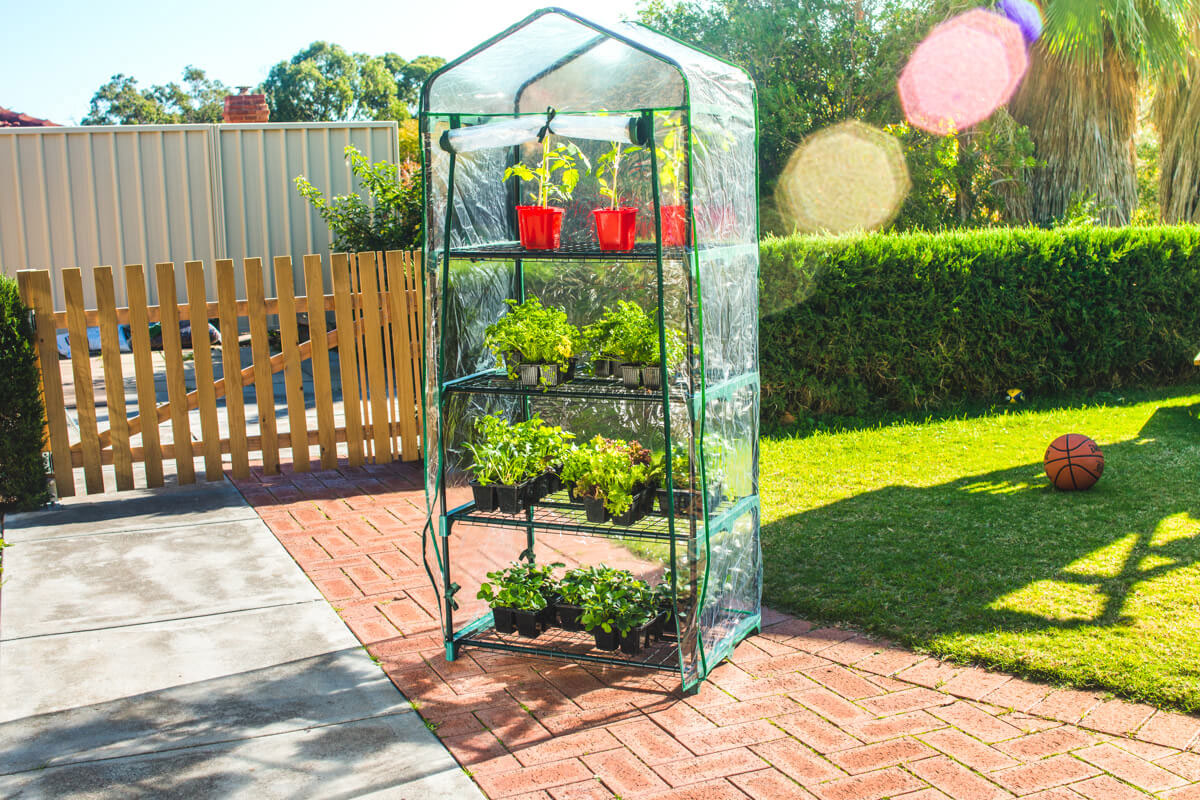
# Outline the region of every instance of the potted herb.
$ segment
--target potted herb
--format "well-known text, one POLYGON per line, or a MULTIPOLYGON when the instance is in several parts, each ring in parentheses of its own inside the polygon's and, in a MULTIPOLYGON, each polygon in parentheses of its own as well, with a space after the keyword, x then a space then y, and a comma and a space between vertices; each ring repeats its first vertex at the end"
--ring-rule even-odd
POLYGON ((592 632, 597 648, 611 651, 620 648, 629 655, 637 655, 641 649, 657 611, 655 597, 649 586, 626 571, 615 571, 608 579, 595 585, 592 595, 586 602, 580 620, 586 629, 592 632))
MULTIPOLYGON (((626 388, 636 388, 644 385, 649 388, 661 388, 661 353, 657 323, 638 304, 620 300, 616 307, 606 307, 601 318, 584 329, 582 338, 593 351, 593 370, 598 374, 605 370, 620 377, 626 388), (604 367, 597 367, 595 356, 599 352, 604 367)), ((683 366, 686 351, 682 331, 668 327, 664 333, 667 345, 667 362, 669 370, 673 372, 683 366)))
POLYGON ((463 448, 473 456, 473 462, 469 470, 477 511, 489 511, 497 508, 506 515, 519 513, 545 495, 537 493, 544 485, 544 473, 559 469, 573 435, 565 432, 559 427, 546 426, 538 416, 518 424, 494 415, 487 415, 476 419, 477 441, 463 443, 463 448))
POLYGON ((650 453, 636 441, 612 440, 597 436, 586 444, 569 452, 564 459, 562 479, 572 486, 573 497, 583 502, 588 522, 600 524, 611 519, 614 524, 628 528, 646 514, 645 492, 652 489, 650 484, 654 473, 650 453))
POLYGON ((623 146, 618 142, 612 142, 610 150, 597 160, 595 174, 599 187, 599 193, 610 200, 609 208, 592 210, 599 248, 604 251, 628 251, 634 248, 636 236, 637 207, 621 206, 618 182, 623 157, 645 149, 636 145, 623 146))
POLYGON ((503 570, 487 573, 489 581, 481 584, 476 597, 486 601, 493 612, 494 625, 497 633, 512 633, 515 628, 522 637, 537 637, 549 624, 546 611, 556 600, 556 585, 552 575, 552 568, 564 566, 560 563, 541 566, 519 562, 515 562, 503 570))
POLYGON ((601 586, 612 580, 618 571, 603 565, 596 566, 581 566, 567 571, 558 582, 558 598, 556 604, 556 611, 558 623, 563 629, 571 631, 582 631, 584 627, 580 619, 584 606, 593 599, 597 586, 601 586))
MULTIPOLYGON (((653 343, 647 348, 643 346, 641 353, 648 353, 640 374, 642 385, 648 388, 655 389, 661 388, 661 380, 662 376, 661 367, 661 349, 657 340, 657 331, 655 330, 653 343)), ((683 365, 685 350, 682 332, 674 328, 667 328, 664 332, 666 347, 668 373, 672 374, 683 365)))
POLYGON ((563 141, 551 148, 551 134, 545 133, 541 138, 542 150, 540 165, 533 170, 520 162, 507 168, 502 179, 506 181, 515 176, 524 181, 536 181, 538 190, 530 196, 535 205, 516 205, 520 244, 524 249, 536 250, 557 249, 560 245, 563 208, 549 205, 551 198, 564 203, 571 198, 580 176, 578 162, 582 162, 585 170, 591 169, 589 161, 575 144, 563 141))
POLYGON ((668 635, 669 625, 672 621, 674 612, 674 603, 671 585, 673 570, 669 568, 665 570, 662 580, 653 588, 653 596, 656 613, 649 627, 650 634, 661 639, 668 635))
POLYGON ((511 299, 507 300, 509 311, 485 329, 484 345, 495 355, 497 367, 505 368, 511 381, 519 379, 522 385, 550 387, 574 379, 577 346, 582 340, 579 330, 567 320, 566 313, 560 309, 544 307, 535 296, 521 303, 511 299))
MULTIPOLYGON (((669 513, 669 500, 673 494, 674 511, 677 516, 702 516, 704 509, 701 490, 693 489, 689 455, 682 449, 676 449, 672 462, 672 488, 659 487, 656 491, 659 508, 662 514, 669 513)), ((708 482, 710 489, 708 507, 713 508, 719 505, 721 491, 719 477, 715 475, 708 475, 708 482)))
POLYGON ((683 194, 687 180, 686 128, 680 115, 669 112, 658 112, 659 128, 664 131, 661 146, 657 146, 655 154, 658 162, 660 186, 669 194, 670 202, 660 206, 660 212, 663 246, 683 246, 688 242, 687 211, 683 194))
POLYGON ((606 307, 601 317, 584 328, 581 333, 584 345, 590 351, 593 373, 599 377, 620 376, 620 369, 623 362, 621 355, 627 348, 627 341, 633 332, 639 331, 646 326, 645 312, 635 303, 620 300, 616 307, 606 307))
POLYGON ((528 430, 525 440, 531 463, 531 469, 539 473, 532 488, 531 501, 539 500, 548 495, 558 491, 562 488, 561 472, 564 459, 571 449, 571 441, 575 438, 574 434, 565 431, 559 426, 549 426, 542 423, 540 419, 535 417, 528 430))

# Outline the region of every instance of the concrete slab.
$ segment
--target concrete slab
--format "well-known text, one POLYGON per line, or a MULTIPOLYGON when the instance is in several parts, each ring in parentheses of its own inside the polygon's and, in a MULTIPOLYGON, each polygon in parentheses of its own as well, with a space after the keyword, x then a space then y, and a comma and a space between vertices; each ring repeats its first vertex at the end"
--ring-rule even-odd
MULTIPOLYGON (((5 701, 0 706, 0 722, 91 705, 268 667, 358 647, 357 641, 325 601, 321 600, 289 605, 75 633, 39 636, 2 642, 5 701)), ((9 590, 5 587, 5 614, 9 590)))
POLYGON ((74 707, 0 724, 0 775, 50 766, 128 756, 274 734, 392 714, 413 713, 405 698, 359 648, 355 648, 201 681, 106 702, 74 707))
POLYGON ((298 798, 401 798, 409 800, 483 797, 415 713, 406 713, 231 742, 159 752, 153 754, 70 765, 0 777, 0 797, 97 800, 132 797, 285 799, 298 798))
POLYGON ((223 482, 71 499, 51 510, 10 519, 0 622, 0 797, 64 798, 171 797, 251 798, 302 797, 483 798, 477 789, 266 527, 231 485, 223 482))
POLYGON ((186 525, 259 519, 228 480, 183 486, 136 490, 115 494, 67 498, 45 510, 13 515, 6 518, 6 540, 16 543, 90 534, 155 530, 186 525))
POLYGON ((4 590, 4 612, 0 619, 0 641, 49 634, 89 630, 112 625, 129 625, 316 600, 322 596, 259 519, 195 525, 129 533, 113 532, 80 540, 76 535, 20 541, 4 551, 7 580, 4 590))

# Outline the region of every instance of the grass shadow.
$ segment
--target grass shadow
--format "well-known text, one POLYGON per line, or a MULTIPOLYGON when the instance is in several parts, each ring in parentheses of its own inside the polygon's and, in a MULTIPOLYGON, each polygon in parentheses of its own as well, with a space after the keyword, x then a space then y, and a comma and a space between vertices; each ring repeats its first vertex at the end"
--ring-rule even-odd
POLYGON ((1187 710, 1200 709, 1200 691, 1195 665, 1200 663, 1200 606, 1200 495, 1195 476, 1195 445, 1200 442, 1200 405, 1159 408, 1134 438, 1105 446, 1106 476, 1089 492, 1061 493, 1050 488, 1038 462, 967 477, 928 487, 890 485, 770 522, 763 529, 766 602, 817 621, 846 624, 933 652, 1043 679, 1106 689, 1137 699, 1187 710))

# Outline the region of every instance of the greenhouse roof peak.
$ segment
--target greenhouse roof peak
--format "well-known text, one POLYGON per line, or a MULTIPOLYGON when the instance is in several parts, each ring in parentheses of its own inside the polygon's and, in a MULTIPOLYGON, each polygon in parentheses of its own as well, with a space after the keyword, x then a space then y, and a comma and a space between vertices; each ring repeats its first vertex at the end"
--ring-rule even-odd
POLYGON ((496 116, 544 112, 550 106, 561 112, 616 112, 646 109, 683 108, 697 101, 738 111, 753 102, 753 82, 740 68, 637 22, 625 21, 610 25, 593 22, 563 8, 549 7, 539 10, 442 67, 426 81, 421 97, 422 113, 444 116, 450 114, 496 116))

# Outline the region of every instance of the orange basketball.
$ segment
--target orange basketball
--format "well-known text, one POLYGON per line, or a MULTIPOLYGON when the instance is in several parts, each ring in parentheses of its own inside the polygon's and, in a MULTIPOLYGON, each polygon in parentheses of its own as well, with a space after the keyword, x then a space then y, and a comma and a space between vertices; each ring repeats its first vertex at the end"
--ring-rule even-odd
POLYGON ((1090 489, 1100 478, 1104 469, 1104 457, 1102 451, 1091 438, 1081 434, 1066 434, 1055 439, 1046 450, 1043 463, 1046 474, 1057 489, 1065 491, 1090 489))

